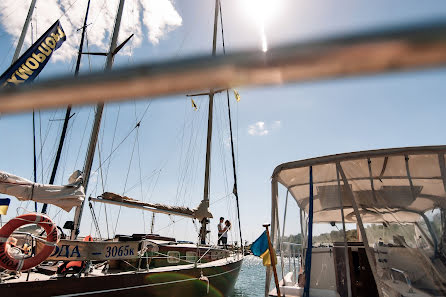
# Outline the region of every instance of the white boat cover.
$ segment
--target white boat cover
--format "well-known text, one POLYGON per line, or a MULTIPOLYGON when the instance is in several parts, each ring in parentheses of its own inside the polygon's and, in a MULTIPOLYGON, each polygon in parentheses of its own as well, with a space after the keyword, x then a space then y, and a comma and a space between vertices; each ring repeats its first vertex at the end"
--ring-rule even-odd
POLYGON ((75 206, 80 206, 85 197, 85 193, 82 184, 82 175, 80 171, 75 171, 69 178, 69 184, 63 186, 51 185, 35 183, 26 179, 6 172, 0 171, 0 193, 13 196, 22 201, 31 200, 41 203, 45 203, 57 206, 68 212, 75 206))
POLYGON ((352 192, 361 212, 362 221, 367 222, 415 222, 420 219, 420 215, 429 210, 440 207, 446 209, 446 177, 445 162, 446 146, 401 148, 340 154, 286 163, 277 166, 273 174, 273 178, 287 188, 300 207, 308 213, 309 201, 309 167, 312 166, 313 173, 314 207, 314 222, 341 222, 341 215, 339 210, 341 206, 339 196, 341 196, 345 215, 345 222, 357 222, 352 207, 352 192), (343 178, 340 170, 343 171, 351 191, 346 191, 343 178))
POLYGON ((212 215, 209 210, 209 201, 201 201, 200 205, 197 208, 191 209, 187 207, 179 206, 172 206, 163 204, 143 202, 129 197, 109 192, 106 192, 101 195, 101 199, 93 199, 93 201, 98 202, 105 203, 114 201, 122 203, 121 206, 125 206, 129 207, 136 206, 141 207, 146 210, 170 214, 183 216, 197 219, 200 221, 205 218, 212 218, 212 215))

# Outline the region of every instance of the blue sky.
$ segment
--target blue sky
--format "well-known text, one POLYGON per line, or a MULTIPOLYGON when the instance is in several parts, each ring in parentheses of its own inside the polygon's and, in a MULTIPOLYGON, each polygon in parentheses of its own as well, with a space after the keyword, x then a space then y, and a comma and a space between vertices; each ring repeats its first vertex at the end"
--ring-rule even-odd
MULTIPOLYGON (((270 221, 270 177, 274 167, 283 162, 329 154, 388 147, 445 144, 446 138, 443 132, 446 88, 446 68, 429 70, 257 88, 238 88, 242 98, 237 104, 231 94, 235 134, 243 235, 245 239, 254 240, 262 231, 262 223, 270 221)), ((207 98, 195 98, 200 110, 194 111, 188 98, 179 94, 166 100, 142 101, 108 105, 103 120, 100 145, 102 161, 109 155, 113 142, 114 147, 129 135, 112 155, 110 169, 106 161, 101 172, 108 177, 104 189, 147 201, 195 207, 201 199, 203 191, 207 98), (129 133, 147 109, 138 132, 129 133), (142 176, 143 187, 137 184, 142 176)), ((424 3, 417 1, 302 1, 280 0, 275 14, 264 27, 269 47, 290 42, 372 29, 390 25, 398 25, 444 18, 446 14, 446 3, 437 0, 424 3)), ((143 61, 156 61, 194 55, 211 54, 213 0, 177 1, 172 4, 181 19, 181 24, 164 33, 157 44, 149 42, 150 28, 141 27, 141 45, 129 44, 127 55, 116 56, 115 67, 133 65, 143 61)), ((235 223, 235 200, 231 195, 232 183, 225 96, 216 96, 211 192, 211 209, 215 217, 226 216, 235 223)), ((32 124, 31 113, 16 115, 1 115, 0 126, 4 140, 0 148, 1 170, 32 179, 32 124)), ((226 48, 227 52, 245 48, 261 49, 260 32, 253 14, 243 9, 242 0, 222 0, 226 48)), ((92 107, 75 107, 57 180, 63 184, 74 169, 81 169, 92 120, 92 107)), ((48 181, 57 139, 62 123, 53 119, 63 118, 64 109, 41 112, 37 114, 38 151, 44 143, 38 169, 38 181, 48 181)), ((117 233, 141 233, 149 230, 151 214, 108 206, 109 234, 113 234, 118 215, 117 233)), ((196 227, 188 220, 156 215, 155 230, 162 234, 190 240, 196 239, 196 227)), ((5 32, 5 22, 0 32, 0 70, 5 71, 12 57, 11 44, 15 38, 5 32)), ((71 57, 47 65, 39 80, 72 72, 74 61, 71 57)), ((97 155, 92 180, 89 189, 89 195, 98 195, 103 192, 97 155)), ((105 60, 94 56, 90 61, 83 59, 81 71, 101 70, 105 60)), ((294 205, 287 221, 287 233, 298 233, 298 210, 294 205)), ((92 230, 90 212, 86 206, 81 233, 86 234, 92 230)), ((104 208, 96 204, 95 211, 101 222, 101 234, 106 234, 104 208)), ((50 214, 61 224, 71 217, 51 207, 50 214)), ((20 203, 13 199, 10 212, 6 219, 15 215, 15 208, 19 206, 32 209, 32 204, 20 203)), ((87 1, 79 0, 72 5, 85 7, 87 1)), ((214 218, 210 226, 215 238, 216 222, 214 218)), ((74 36, 66 36, 78 41, 79 33, 74 31, 74 36)), ((37 12, 44 10, 38 0, 37 12)), ((132 7, 132 1, 128 0, 125 7, 132 7)), ((37 15, 34 27, 40 21, 37 15)), ((64 52, 64 45, 58 51, 64 52)))

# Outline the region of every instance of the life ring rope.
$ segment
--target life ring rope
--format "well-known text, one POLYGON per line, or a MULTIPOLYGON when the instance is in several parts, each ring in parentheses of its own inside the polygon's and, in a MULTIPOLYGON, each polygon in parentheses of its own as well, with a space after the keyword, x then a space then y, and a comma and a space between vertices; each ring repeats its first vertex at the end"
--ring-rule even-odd
POLYGON ((28 270, 38 265, 47 259, 53 251, 59 240, 59 236, 56 225, 53 222, 48 216, 38 213, 26 213, 11 220, 0 229, 0 266, 6 269, 15 271, 28 270), (8 240, 15 230, 22 226, 29 224, 37 224, 45 230, 46 234, 46 240, 32 235, 31 236, 44 243, 44 247, 34 257, 26 257, 26 255, 14 256, 10 255, 9 250, 11 245, 8 240))
MULTIPOLYGON (((57 242, 48 241, 38 236, 32 235, 34 234, 26 233, 17 233, 20 234, 24 234, 30 237, 31 237, 37 241, 41 242, 46 245, 53 246, 55 247, 60 239, 60 237, 58 234, 58 238, 57 242)), ((8 241, 9 237, 0 237, 0 243, 4 243, 8 241)), ((14 232, 11 235, 17 234, 14 232)))

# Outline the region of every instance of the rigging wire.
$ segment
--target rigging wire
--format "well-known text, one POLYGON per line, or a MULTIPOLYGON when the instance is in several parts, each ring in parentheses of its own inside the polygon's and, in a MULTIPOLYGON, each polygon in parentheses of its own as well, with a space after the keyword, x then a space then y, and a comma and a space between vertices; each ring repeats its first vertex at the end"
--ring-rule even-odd
MULTIPOLYGON (((199 131, 201 129, 195 129, 195 116, 192 120, 192 126, 190 130, 190 137, 188 137, 188 141, 186 153, 180 155, 184 156, 184 161, 180 156, 180 161, 179 170, 180 174, 178 178, 179 178, 177 185, 177 192, 175 201, 180 204, 184 204, 186 197, 188 191, 186 185, 189 184, 186 179, 195 177, 195 171, 193 166, 194 164, 197 166, 196 162, 194 162, 196 156, 197 146, 197 142, 196 140, 199 133, 198 132, 194 133, 195 131, 199 131), (184 164, 183 168, 180 164, 184 164)), ((182 140, 180 144, 181 146, 184 142, 185 129, 183 125, 183 127, 182 140)))
MULTIPOLYGON (((32 116, 32 120, 33 138, 33 169, 34 181, 36 184, 37 180, 37 169, 36 150, 36 139, 35 120, 35 111, 33 108, 32 116)), ((33 43, 33 30, 32 19, 31 22, 31 43, 33 43)), ((37 202, 34 202, 34 206, 36 213, 37 211, 37 202)), ((34 188, 33 186, 32 191, 33 193, 34 188)))
POLYGON ((109 160, 116 151, 127 139, 132 133, 132 132, 136 130, 140 125, 151 105, 152 101, 151 100, 143 113, 141 117, 137 122, 137 125, 134 126, 121 141, 115 148, 112 148, 112 150, 105 160, 103 160, 97 169, 92 172, 96 173, 99 169, 99 167, 109 160))
MULTIPOLYGON (((42 117, 40 111, 39 114, 39 125, 40 133, 39 131, 40 137, 40 141, 41 147, 44 147, 48 138, 50 130, 52 126, 56 115, 58 110, 54 110, 49 120, 50 124, 46 127, 45 135, 42 141, 42 117)), ((41 149, 38 156, 38 160, 43 164, 43 159, 42 161, 43 155, 42 156, 42 151, 41 149)), ((43 167, 42 165, 42 169, 43 171, 43 167)), ((43 174, 42 177, 43 179, 43 174)))
POLYGON ((59 20, 67 14, 67 13, 78 0, 74 0, 69 6, 66 10, 65 8, 63 14, 56 20, 59 20))
MULTIPOLYGON (((118 110, 116 114, 116 119, 113 134, 112 142, 110 148, 110 155, 114 154, 113 153, 113 149, 116 137, 117 127, 120 116, 120 112, 121 108, 119 104, 118 106, 118 110)), ((108 174, 111 164, 111 159, 110 159, 107 165, 106 171, 105 174, 105 181, 104 188, 107 184, 108 178, 108 174)), ((100 165, 101 167, 105 162, 106 161, 102 162, 101 160, 100 165)))
POLYGON ((41 114, 41 110, 38 111, 39 115, 39 128, 40 146, 40 153, 41 159, 40 157, 41 165, 41 181, 43 181, 43 172, 44 168, 43 157, 43 151, 42 134, 42 125, 41 114))
POLYGON ((225 188, 225 192, 229 192, 228 179, 226 167, 226 156, 224 152, 224 135, 222 127, 226 123, 222 115, 223 111, 220 107, 218 103, 220 103, 217 99, 216 110, 216 115, 218 122, 217 120, 216 126, 219 136, 220 141, 218 141, 219 147, 219 151, 221 163, 224 183, 225 188))
MULTIPOLYGON (((140 196, 142 200, 143 202, 144 200, 143 191, 142 180, 142 176, 141 161, 140 148, 139 135, 139 131, 138 129, 136 133, 137 145, 138 159, 139 171, 140 189, 140 196)), ((146 228, 145 215, 144 210, 142 210, 143 222, 144 233, 146 233, 146 228)))
MULTIPOLYGON (((236 200, 237 208, 237 213, 239 229, 239 234, 241 243, 241 247, 243 247, 243 243, 241 229, 240 213, 239 202, 237 184, 236 167, 235 160, 234 147, 232 135, 231 110, 230 112, 229 90, 226 90, 228 109, 229 125, 230 129, 231 143, 231 149, 233 165, 234 183, 234 187, 233 192, 235 196, 236 200)), ((220 18, 221 27, 222 39, 223 51, 224 55, 225 55, 224 30, 222 12, 221 1, 219 0, 220 18)))
MULTIPOLYGON (((137 146, 138 160, 139 174, 140 192, 140 196, 143 202, 144 200, 143 193, 142 178, 141 159, 140 147, 139 134, 139 129, 137 129, 136 132, 136 140, 137 146)), ((144 234, 146 234, 146 228, 145 215, 144 210, 141 210, 143 220, 143 224, 144 234)), ((134 105, 135 119, 137 119, 137 113, 136 115, 137 110, 136 106, 136 102, 135 100, 134 105)), ((136 123, 137 125, 139 124, 137 123, 136 123)))
MULTIPOLYGON (((186 219, 186 217, 182 217, 180 218, 174 222, 172 222, 169 224, 168 225, 154 231, 156 232, 153 233, 158 233, 163 230, 169 228, 174 224, 179 222, 185 219, 186 219)), ((217 199, 210 203, 210 205, 213 205, 230 196, 233 193, 230 193, 217 199)))
MULTIPOLYGON (((126 186, 127 184, 130 171, 133 158, 133 157, 135 150, 137 137, 135 135, 135 140, 134 142, 132 151, 128 168, 126 176, 124 185, 124 189, 123 193, 124 193, 126 189, 126 186)), ((117 229, 119 219, 121 211, 122 206, 120 206, 116 220, 113 237, 115 237, 117 229)), ((140 122, 138 122, 134 129, 135 129, 139 128, 140 124, 140 122)), ((121 194, 123 195, 125 194, 121 194)))
POLYGON ((87 118, 87 119, 85 122, 85 124, 83 132, 81 139, 81 143, 80 143, 78 151, 77 149, 77 154, 73 169, 73 171, 75 171, 77 166, 78 161, 80 156, 81 148, 82 148, 85 137, 87 126, 89 125, 92 112, 92 110, 93 109, 89 108, 89 112, 87 118))
POLYGON ((0 67, 2 67, 6 60, 6 59, 9 55, 12 49, 14 44, 16 44, 16 40, 17 41, 19 37, 18 37, 14 39, 9 48, 6 55, 4 55, 4 59, 3 57, 1 64, 0 65, 0 67))
MULTIPOLYGON (((109 229, 108 215, 106 205, 104 202, 105 215, 106 221, 107 237, 109 240, 110 236, 109 229)), ((102 191, 104 194, 105 190, 104 178, 103 173, 102 166, 100 166, 100 173, 101 179, 102 191)), ((99 143, 98 145, 98 156, 100 164, 101 162, 101 150, 102 146, 99 147, 99 143)), ((101 212, 102 202, 99 211, 99 216, 101 212)))

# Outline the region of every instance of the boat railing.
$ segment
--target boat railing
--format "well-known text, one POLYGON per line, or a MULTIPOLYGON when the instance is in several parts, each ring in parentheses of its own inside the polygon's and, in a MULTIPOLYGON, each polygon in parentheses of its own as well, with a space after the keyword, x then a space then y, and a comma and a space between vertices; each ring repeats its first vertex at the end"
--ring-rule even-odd
POLYGON ((298 267, 299 262, 298 260, 296 265, 296 258, 300 258, 300 249, 302 245, 302 244, 298 243, 288 242, 281 242, 280 257, 281 257, 282 271, 283 272, 285 268, 284 265, 285 263, 284 258, 286 257, 288 260, 288 270, 289 272, 293 272, 293 279, 294 283, 297 283, 298 267), (286 250, 285 251, 284 246, 288 246, 286 250))
MULTIPOLYGON (((149 250, 142 250, 140 254, 138 268, 128 263, 131 266, 137 270, 141 270, 141 263, 143 259, 149 260, 158 259, 166 259, 168 258, 178 260, 178 264, 180 262, 188 264, 192 264, 197 265, 201 262, 205 255, 211 250, 215 251, 215 250, 228 252, 225 258, 231 257, 235 257, 237 254, 237 250, 223 249, 224 248, 218 249, 218 246, 211 246, 206 250, 207 251, 198 258, 197 256, 195 261, 187 260, 187 256, 177 256, 165 253, 162 253, 158 251, 150 251, 153 255, 148 255, 145 253, 149 250)), ((147 270, 149 270, 149 266, 147 264, 147 270)))
MULTIPOLYGON (((200 263, 204 256, 212 249, 219 248, 219 246, 217 245, 210 245, 208 248, 195 263, 196 264, 200 263)), ((232 252, 234 254, 231 256, 236 256, 237 255, 237 251, 235 249, 233 250, 232 251, 225 248, 224 250, 232 252)), ((218 237, 217 242, 223 237, 224 233, 218 237)), ((224 246, 227 247, 227 245, 224 246)), ((228 255, 230 256, 232 255, 228 255)))
POLYGON ((393 282, 395 283, 396 281, 393 275, 394 272, 398 273, 404 276, 406 282, 409 288, 408 293, 413 293, 413 288, 409 277, 407 273, 402 270, 394 268, 391 268, 390 271, 391 271, 390 275, 393 282))

